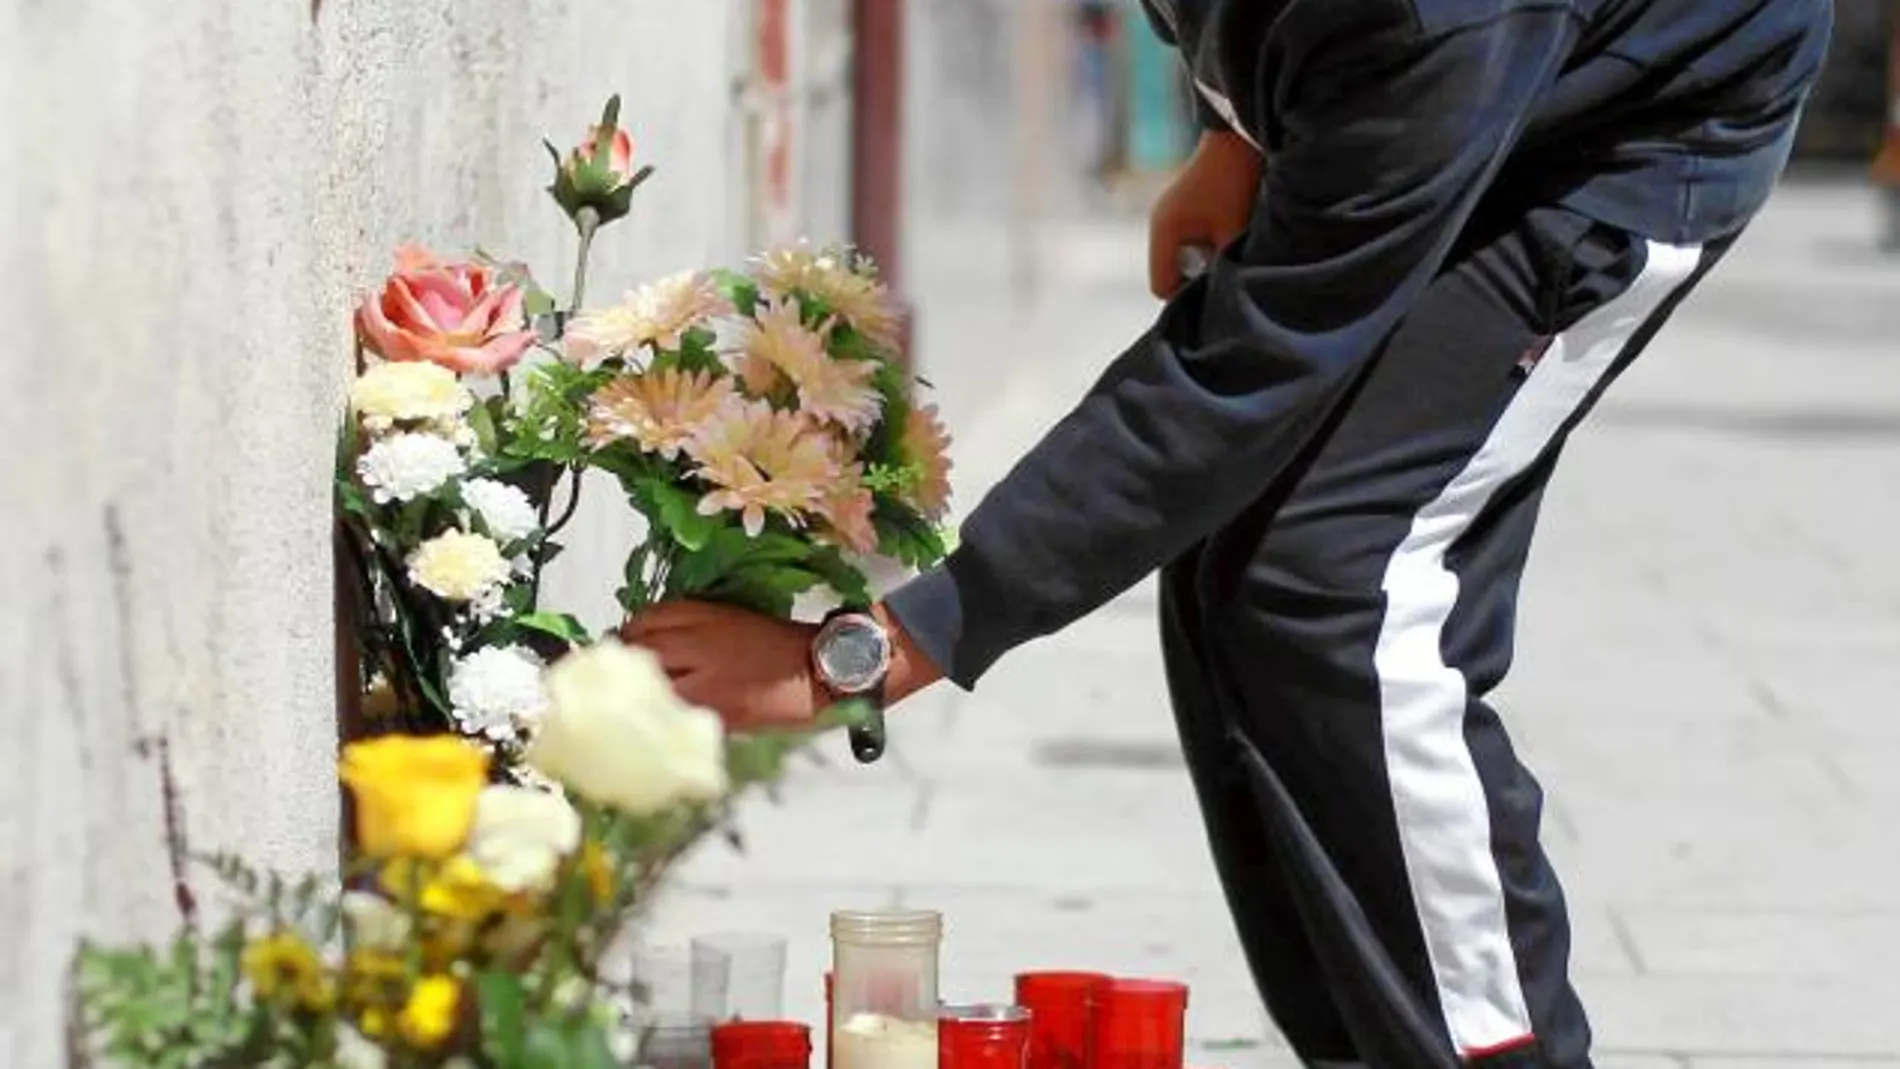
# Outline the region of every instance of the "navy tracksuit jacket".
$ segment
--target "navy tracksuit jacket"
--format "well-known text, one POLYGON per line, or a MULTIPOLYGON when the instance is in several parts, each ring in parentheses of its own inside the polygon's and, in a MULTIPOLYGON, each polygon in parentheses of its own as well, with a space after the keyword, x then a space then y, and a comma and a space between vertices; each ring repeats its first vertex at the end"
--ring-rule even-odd
POLYGON ((968 689, 1008 649, 1074 622, 1158 568, 1163 570, 1162 643, 1176 718, 1245 953, 1274 1020, 1310 1064, 1439 1069, 1465 1064, 1581 1069, 1589 1064, 1589 1025, 1567 978, 1569 934, 1562 893, 1537 839, 1542 795, 1486 699, 1510 663, 1515 599, 1542 491, 1568 433, 1762 206, 1786 162, 1798 117, 1828 45, 1829 0, 1144 0, 1157 31, 1179 48, 1199 90, 1204 123, 1249 139, 1269 161, 1251 225, 969 515, 950 561, 891 594, 891 610, 955 683, 968 689))

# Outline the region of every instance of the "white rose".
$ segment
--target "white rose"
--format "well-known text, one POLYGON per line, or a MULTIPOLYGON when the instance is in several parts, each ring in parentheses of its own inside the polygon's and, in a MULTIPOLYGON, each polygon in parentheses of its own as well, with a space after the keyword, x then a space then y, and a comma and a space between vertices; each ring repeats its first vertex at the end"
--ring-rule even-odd
POLYGON ((537 721, 546 708, 546 693, 542 683, 543 663, 530 651, 518 646, 480 648, 457 661, 450 674, 448 696, 455 718, 465 733, 505 741, 514 739, 518 730, 537 721))
POLYGON ((437 435, 418 433, 402 433, 377 441, 358 459, 357 470, 359 477, 377 503, 405 502, 434 492, 466 470, 466 460, 454 443, 437 435))
POLYGON ((461 488, 463 501, 479 515, 490 536, 505 545, 527 538, 539 529, 539 517, 533 504, 524 492, 513 486, 491 479, 473 479, 465 482, 461 488))
POLYGON ((709 801, 721 797, 729 788, 723 749, 723 728, 715 713, 684 704, 674 691, 655 657, 648 651, 609 640, 573 653, 556 663, 545 676, 551 704, 525 755, 527 762, 584 797, 634 816, 655 813, 685 801, 709 801))
POLYGON ((531 789, 505 785, 487 786, 479 796, 466 852, 493 886, 510 893, 547 887, 561 859, 579 848, 582 832, 580 817, 564 798, 531 789))
POLYGON ((411 933, 410 921, 394 904, 376 894, 359 891, 347 891, 340 897, 339 905, 352 942, 356 946, 374 950, 395 951, 403 948, 411 933))

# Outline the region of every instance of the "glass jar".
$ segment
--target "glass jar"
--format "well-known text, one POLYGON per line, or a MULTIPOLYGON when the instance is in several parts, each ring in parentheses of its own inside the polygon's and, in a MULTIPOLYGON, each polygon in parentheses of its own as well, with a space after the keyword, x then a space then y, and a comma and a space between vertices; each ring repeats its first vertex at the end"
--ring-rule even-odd
POLYGON ((938 1019, 939 1069, 1026 1069, 1030 1040, 1030 1012, 1019 1006, 999 1005, 943 1007, 938 1019))
POLYGON ((783 936, 759 933, 714 933, 693 938, 691 945, 692 965, 692 1013, 697 1018, 710 1021, 749 1020, 772 1021, 781 1017, 787 945, 783 936))
POLYGON ((1184 1069, 1185 1012, 1189 992, 1185 985, 1169 981, 1115 979, 1097 989, 1093 1025, 1091 1069, 1184 1069))
POLYGON ((710 1034, 714 1069, 810 1069, 812 1047, 809 1027, 801 1023, 777 1021, 735 1021, 715 1026, 710 1034))
POLYGON ((833 968, 829 1032, 833 1069, 935 1069, 937 1064, 938 960, 941 937, 941 915, 933 911, 842 911, 832 914, 833 968))
POLYGON ((1100 990, 1111 981, 1107 975, 1087 972, 1046 971, 1021 973, 1015 977, 1016 1002, 1030 1012, 1029 1069, 1089 1069, 1095 1005, 1100 990))

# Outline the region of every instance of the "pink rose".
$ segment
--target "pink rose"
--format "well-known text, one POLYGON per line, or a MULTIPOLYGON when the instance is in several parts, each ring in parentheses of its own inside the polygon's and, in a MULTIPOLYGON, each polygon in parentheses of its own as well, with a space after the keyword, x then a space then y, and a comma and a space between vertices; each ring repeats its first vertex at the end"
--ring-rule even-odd
MULTIPOLYGON (((632 138, 625 129, 614 127, 612 131, 607 167, 613 190, 632 181, 634 175, 632 138)), ((567 165, 570 172, 594 159, 602 127, 590 127, 585 138, 573 151, 567 165)))
POLYGON ((570 218, 585 232, 627 215, 634 190, 653 172, 651 167, 635 168, 632 137, 618 123, 620 99, 616 96, 609 100, 598 123, 590 128, 584 140, 563 157, 551 143, 544 142, 555 165, 554 181, 547 189, 570 218))
POLYGON ((471 262, 445 263, 421 245, 406 245, 396 251, 396 271, 387 279, 380 293, 367 296, 357 311, 359 332, 368 348, 390 361, 427 361, 463 374, 495 374, 515 365, 533 343, 536 335, 525 327, 522 291, 516 286, 499 283, 488 268, 471 262))

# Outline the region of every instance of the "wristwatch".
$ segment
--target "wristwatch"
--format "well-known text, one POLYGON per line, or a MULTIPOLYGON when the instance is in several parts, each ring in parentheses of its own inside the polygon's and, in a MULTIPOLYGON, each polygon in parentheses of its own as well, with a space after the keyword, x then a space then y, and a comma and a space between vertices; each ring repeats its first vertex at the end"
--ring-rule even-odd
POLYGON ((861 610, 846 608, 829 613, 812 642, 811 656, 814 675, 822 687, 837 701, 856 701, 870 706, 864 722, 852 726, 849 733, 854 756, 862 763, 875 762, 885 749, 884 689, 891 665, 893 648, 890 635, 876 618, 861 610))

